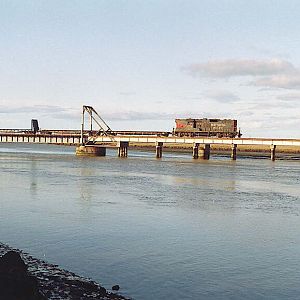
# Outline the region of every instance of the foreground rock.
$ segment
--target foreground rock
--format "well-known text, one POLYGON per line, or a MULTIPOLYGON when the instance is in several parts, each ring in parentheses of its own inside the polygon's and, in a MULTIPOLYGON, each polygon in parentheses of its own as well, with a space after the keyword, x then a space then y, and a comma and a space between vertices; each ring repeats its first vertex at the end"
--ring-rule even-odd
POLYGON ((0 243, 0 299, 11 300, 30 300, 59 299, 78 299, 82 300, 93 299, 108 300, 112 299, 119 300, 124 300, 125 298, 119 295, 109 292, 98 284, 88 279, 80 277, 71 272, 61 269, 56 266, 37 259, 17 249, 13 249, 6 245, 0 243))
POLYGON ((29 275, 27 271, 27 267, 21 258, 19 253, 15 251, 10 251, 3 255, 0 259, 0 299, 21 300, 25 300, 29 299, 36 300, 40 300, 47 299, 39 292, 37 279, 33 276, 29 275))

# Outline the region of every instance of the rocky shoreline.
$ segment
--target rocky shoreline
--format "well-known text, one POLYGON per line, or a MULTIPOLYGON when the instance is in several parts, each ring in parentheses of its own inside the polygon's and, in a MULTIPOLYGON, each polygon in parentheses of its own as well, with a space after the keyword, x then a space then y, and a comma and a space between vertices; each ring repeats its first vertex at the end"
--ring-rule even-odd
MULTIPOLYGON (((6 244, 0 243, 0 299, 11 300, 37 300, 48 299, 52 300, 69 299, 74 299, 86 300, 90 299, 109 300, 124 300, 129 299, 119 295, 108 291, 97 283, 89 279, 81 277, 71 272, 62 269, 57 266, 35 258, 21 250, 12 248, 6 244), (13 294, 4 294, 10 292, 11 285, 15 291, 17 286, 26 291, 30 290, 32 296, 24 295, 24 298, 20 298, 20 295, 13 294)), ((119 288, 116 285, 114 289, 119 288)))

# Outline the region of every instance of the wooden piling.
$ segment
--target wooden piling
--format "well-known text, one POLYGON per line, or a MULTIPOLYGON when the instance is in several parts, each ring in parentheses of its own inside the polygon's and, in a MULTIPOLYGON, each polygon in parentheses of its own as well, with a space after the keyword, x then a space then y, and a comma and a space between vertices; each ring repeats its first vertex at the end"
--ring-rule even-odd
POLYGON ((271 161, 275 161, 276 157, 276 145, 271 145, 270 148, 271 154, 270 159, 271 157, 271 161))
POLYGON ((156 145, 156 158, 162 158, 162 153, 163 143, 161 142, 157 142, 156 145))
POLYGON ((237 145, 236 144, 232 144, 231 147, 231 158, 232 160, 236 160, 237 156, 237 145))

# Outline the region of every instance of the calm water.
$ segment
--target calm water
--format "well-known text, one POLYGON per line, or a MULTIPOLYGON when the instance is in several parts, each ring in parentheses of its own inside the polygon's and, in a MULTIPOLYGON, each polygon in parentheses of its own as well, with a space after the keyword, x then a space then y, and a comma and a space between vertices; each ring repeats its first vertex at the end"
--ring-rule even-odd
POLYGON ((162 160, 156 160, 153 153, 131 151, 128 159, 118 159, 114 150, 103 158, 75 158, 74 148, 39 145, 9 145, 1 144, 0 152, 0 241, 22 249, 38 257, 98 281, 108 288, 115 284, 120 284, 122 294, 138 299, 300 299, 300 161, 277 161, 273 163, 266 159, 238 159, 235 163, 226 158, 214 157, 209 161, 193 161, 190 155, 180 154, 166 154, 162 160))

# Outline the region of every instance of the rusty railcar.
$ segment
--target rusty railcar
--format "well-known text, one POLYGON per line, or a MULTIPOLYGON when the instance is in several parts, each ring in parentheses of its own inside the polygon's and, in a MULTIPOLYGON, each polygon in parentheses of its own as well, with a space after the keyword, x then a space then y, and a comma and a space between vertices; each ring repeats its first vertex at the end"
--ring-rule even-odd
POLYGON ((195 137, 199 136, 214 137, 227 137, 232 138, 241 136, 241 134, 237 127, 237 120, 229 119, 210 119, 206 118, 198 119, 189 118, 187 119, 175 119, 176 126, 174 130, 173 134, 177 136, 186 136, 195 137))

